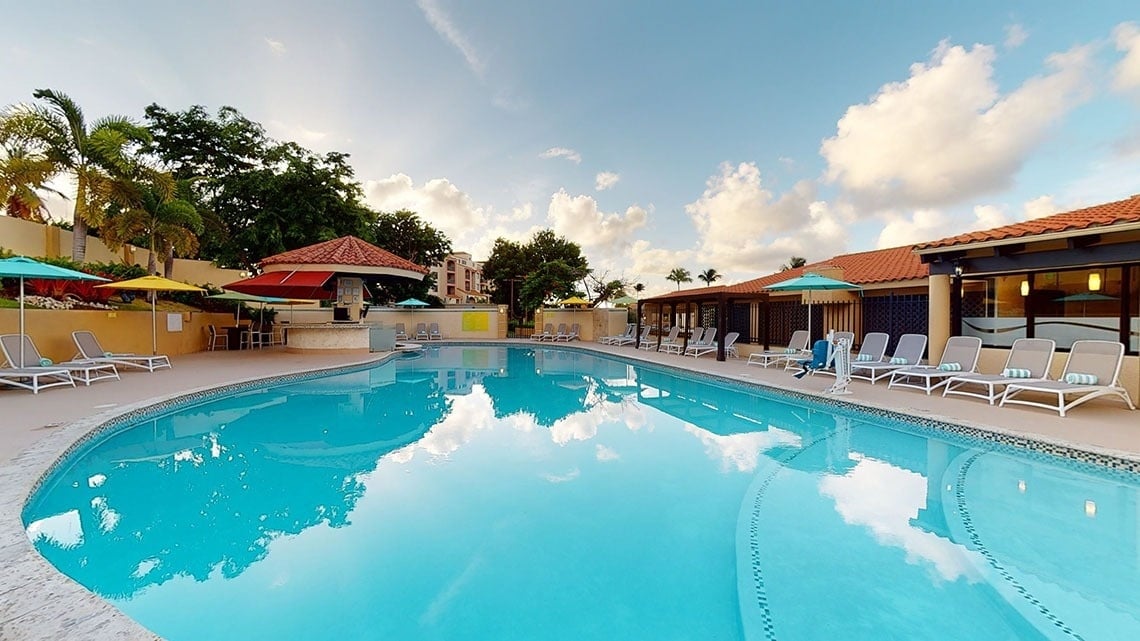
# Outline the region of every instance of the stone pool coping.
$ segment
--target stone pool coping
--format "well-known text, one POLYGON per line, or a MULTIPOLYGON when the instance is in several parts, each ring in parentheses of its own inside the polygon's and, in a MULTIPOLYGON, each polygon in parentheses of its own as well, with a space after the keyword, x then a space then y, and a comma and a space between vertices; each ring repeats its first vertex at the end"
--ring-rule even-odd
MULTIPOLYGON (((99 597, 55 569, 34 549, 23 528, 22 513, 25 503, 60 461, 90 440, 137 417, 170 407, 265 385, 274 385, 362 369, 399 357, 398 353, 387 353, 345 363, 298 369, 272 376, 253 376, 174 392, 116 407, 70 422, 34 443, 0 469, 0 508, 6 511, 0 526, 0 567, 7 568, 0 584, 0 638, 28 640, 71 638, 102 640, 162 639, 99 597)), ((508 347, 586 351, 720 384, 736 385, 841 410, 852 408, 947 435, 989 441, 1039 455, 1093 465, 1131 475, 1140 473, 1140 454, 1039 435, 1031 437, 1022 432, 954 417, 934 414, 916 415, 863 398, 831 396, 810 390, 787 388, 768 381, 740 378, 727 371, 709 371, 717 361, 663 359, 660 353, 614 348, 594 343, 538 344, 532 341, 466 341, 446 340, 432 345, 508 347), (696 367, 680 366, 692 362, 696 367)))

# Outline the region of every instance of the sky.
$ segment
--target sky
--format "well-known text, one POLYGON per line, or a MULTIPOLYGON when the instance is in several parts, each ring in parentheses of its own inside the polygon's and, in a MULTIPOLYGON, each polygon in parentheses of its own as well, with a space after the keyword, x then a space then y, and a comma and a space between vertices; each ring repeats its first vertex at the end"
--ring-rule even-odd
POLYGON ((580 244, 598 277, 645 283, 649 294, 676 289, 664 276, 677 266, 696 274, 714 267, 728 284, 772 273, 795 254, 812 262, 840 254, 925 241, 1129 197, 1140 192, 1140 14, 1134 2, 739 2, 464 0, 114 2, 19 3, 3 10, 9 29, 0 44, 0 105, 31 101, 36 88, 54 88, 76 99, 89 121, 111 114, 140 119, 152 102, 171 110, 232 106, 280 140, 292 140, 316 152, 347 152, 370 206, 382 211, 410 208, 451 237, 454 249, 484 260, 498 236, 522 242, 544 227, 580 244))

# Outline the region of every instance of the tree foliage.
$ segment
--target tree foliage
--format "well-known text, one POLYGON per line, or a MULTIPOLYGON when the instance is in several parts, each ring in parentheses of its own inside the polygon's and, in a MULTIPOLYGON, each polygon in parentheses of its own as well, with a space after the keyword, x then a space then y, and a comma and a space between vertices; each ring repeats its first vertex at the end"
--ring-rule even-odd
POLYGON ((697 278, 702 281, 707 285, 711 285, 715 281, 722 278, 722 275, 714 268, 709 268, 698 274, 697 278))
POLYGON ((681 267, 676 267, 666 276, 666 280, 672 281, 677 284, 677 288, 679 291, 681 283, 687 283, 693 280, 688 269, 681 267))
POLYGON ((789 262, 782 265, 779 271, 788 271, 786 270, 802 267, 807 263, 805 258, 794 255, 790 257, 789 262))
POLYGON ((564 298, 576 292, 577 284, 589 274, 588 262, 581 252, 580 246, 556 234, 551 230, 542 230, 535 233, 528 243, 522 244, 500 238, 496 240, 489 258, 483 265, 483 279, 493 285, 492 302, 511 305, 514 312, 529 313, 548 301, 564 298), (515 300, 511 301, 512 280, 515 300))
POLYGON ((407 210, 401 210, 391 213, 382 212, 377 215, 369 230, 369 234, 365 239, 399 256, 425 267, 431 267, 440 263, 452 252, 452 245, 447 236, 422 219, 414 212, 407 210))

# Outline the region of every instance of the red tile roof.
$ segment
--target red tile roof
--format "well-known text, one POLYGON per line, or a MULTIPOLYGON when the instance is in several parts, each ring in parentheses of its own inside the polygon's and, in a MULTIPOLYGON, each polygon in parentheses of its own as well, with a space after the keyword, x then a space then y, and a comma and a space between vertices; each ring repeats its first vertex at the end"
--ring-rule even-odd
POLYGON ((1124 223, 1133 223, 1140 222, 1140 193, 1127 199, 1103 204, 987 230, 967 233, 917 245, 915 250, 924 250, 1015 238, 1060 232, 1082 230, 1124 223))
POLYGON ((429 270, 354 236, 345 236, 336 239, 285 252, 262 259, 261 266, 277 264, 308 264, 383 267, 411 271, 426 274, 429 270))
POLYGON ((729 294, 757 294, 765 291, 764 287, 810 272, 830 267, 843 268, 843 280, 860 285, 905 281, 926 278, 929 274, 929 267, 921 262, 911 246, 899 247, 841 255, 801 267, 775 273, 755 279, 732 285, 697 288, 668 293, 648 300, 692 298, 704 295, 713 296, 722 292, 729 294))

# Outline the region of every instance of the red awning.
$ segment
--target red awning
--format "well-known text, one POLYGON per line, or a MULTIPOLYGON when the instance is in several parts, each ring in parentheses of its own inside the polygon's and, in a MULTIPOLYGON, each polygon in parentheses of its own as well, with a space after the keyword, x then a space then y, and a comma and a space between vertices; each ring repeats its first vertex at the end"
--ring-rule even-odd
POLYGON ((332 299, 336 295, 335 286, 326 290, 325 284, 334 276, 335 272, 325 271, 298 271, 284 271, 268 272, 255 277, 224 285, 225 289, 253 295, 298 299, 332 299))

